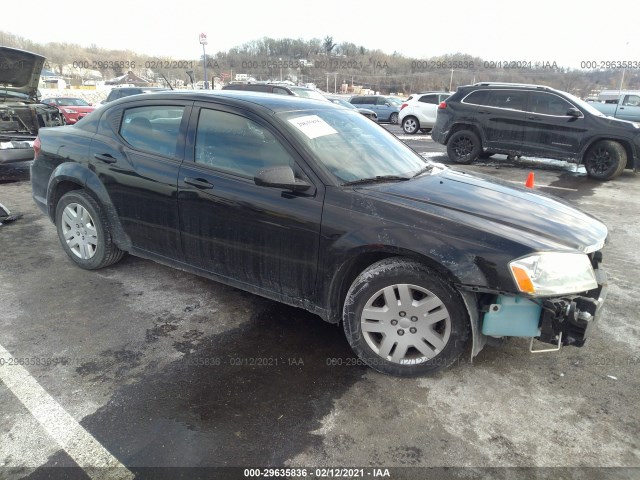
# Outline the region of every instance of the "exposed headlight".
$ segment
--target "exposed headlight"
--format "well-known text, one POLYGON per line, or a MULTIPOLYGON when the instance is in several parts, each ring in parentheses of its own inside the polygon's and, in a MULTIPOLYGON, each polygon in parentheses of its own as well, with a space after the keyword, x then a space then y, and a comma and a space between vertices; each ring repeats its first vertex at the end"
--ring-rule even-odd
POLYGON ((587 255, 579 253, 544 252, 532 255, 512 261, 509 266, 518 289, 524 293, 539 296, 551 296, 583 292, 597 287, 597 283, 591 263, 587 255))
POLYGON ((72 109, 70 109, 64 108, 66 109, 62 109, 67 113, 77 113, 77 111, 72 109))

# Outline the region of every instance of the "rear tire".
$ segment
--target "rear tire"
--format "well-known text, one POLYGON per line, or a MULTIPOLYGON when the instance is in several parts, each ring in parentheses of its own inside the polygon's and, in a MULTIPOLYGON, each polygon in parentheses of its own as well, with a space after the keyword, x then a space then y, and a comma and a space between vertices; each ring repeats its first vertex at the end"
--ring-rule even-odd
POLYGON ((469 130, 459 130, 451 136, 447 143, 447 152, 450 159, 455 162, 461 164, 468 164, 476 160, 481 152, 481 143, 479 137, 473 132, 469 130))
POLYGON ((464 351, 470 336, 469 318, 463 301, 453 286, 436 273, 422 264, 400 257, 393 257, 374 263, 356 278, 346 296, 343 313, 343 324, 346 336, 354 352, 370 367, 385 374, 408 377, 430 374, 453 364, 464 351))
POLYGON ((395 112, 391 114, 389 118, 389 122, 394 125, 398 123, 398 113, 395 112))
POLYGON ((124 254, 113 242, 109 229, 109 225, 102 209, 93 197, 83 190, 74 190, 62 196, 56 207, 55 222, 59 238, 63 248, 69 257, 81 268, 92 270, 102 268, 115 263, 121 259, 124 254))
POLYGON ((588 176, 595 179, 603 181, 609 180, 619 176, 626 167, 627 159, 627 155, 623 146, 617 142, 608 140, 603 140, 598 142, 589 149, 584 158, 584 163, 588 176))

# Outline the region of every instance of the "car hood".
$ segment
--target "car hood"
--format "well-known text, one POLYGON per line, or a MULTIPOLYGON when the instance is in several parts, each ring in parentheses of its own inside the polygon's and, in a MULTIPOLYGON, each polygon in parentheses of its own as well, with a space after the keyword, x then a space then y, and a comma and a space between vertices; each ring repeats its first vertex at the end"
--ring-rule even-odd
POLYGON ((44 56, 22 50, 5 47, 0 47, 0 83, 1 89, 5 89, 22 93, 27 95, 32 99, 36 99, 39 79, 45 60, 44 56))
POLYGON ((607 228, 602 222, 562 200, 540 192, 518 187, 488 176, 476 174, 472 175, 444 168, 437 167, 434 174, 421 176, 410 181, 380 184, 359 188, 360 192, 397 202, 410 208, 429 211, 433 215, 456 221, 490 233, 501 235, 540 251, 549 250, 560 250, 589 252, 602 248, 607 236, 607 228))

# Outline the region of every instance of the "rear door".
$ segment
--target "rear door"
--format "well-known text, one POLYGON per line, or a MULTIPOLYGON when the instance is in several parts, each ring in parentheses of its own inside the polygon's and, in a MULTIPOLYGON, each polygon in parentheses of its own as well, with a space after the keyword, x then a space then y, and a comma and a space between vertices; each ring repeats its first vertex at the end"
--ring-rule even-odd
POLYGON ((108 193, 124 228, 134 247, 158 255, 173 259, 179 258, 179 230, 177 204, 177 176, 184 153, 184 136, 191 102, 171 101, 147 101, 141 102, 131 102, 112 110, 103 116, 90 148, 90 164, 108 193))
POLYGON ((540 91, 530 91, 528 96, 527 111, 525 115, 524 125, 523 150, 528 154, 561 159, 573 159, 577 155, 586 130, 584 117, 578 118, 567 115, 567 111, 575 106, 555 93, 540 91))
POLYGON ((501 149, 519 151, 523 147, 524 121, 524 113, 527 97, 527 92, 523 90, 512 90, 501 89, 497 90, 487 90, 483 98, 483 104, 476 109, 475 118, 485 135, 484 142, 488 149, 501 149))
POLYGON ((178 185, 178 198, 181 234, 185 261, 193 266, 214 274, 276 293, 294 297, 309 298, 314 290, 324 189, 304 164, 298 154, 278 131, 265 121, 248 113, 231 108, 202 103, 196 105, 191 117, 187 147, 189 160, 184 162, 180 170, 178 185), (253 178, 260 169, 283 165, 290 165, 298 177, 316 185, 308 191, 299 193, 256 185, 253 178))

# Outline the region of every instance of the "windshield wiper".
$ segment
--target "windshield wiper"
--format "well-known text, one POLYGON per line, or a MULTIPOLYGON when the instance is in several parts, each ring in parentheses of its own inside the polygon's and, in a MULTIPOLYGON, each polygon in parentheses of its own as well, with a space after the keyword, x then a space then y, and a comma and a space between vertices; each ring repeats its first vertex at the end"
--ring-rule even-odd
POLYGON ((371 183, 379 183, 393 181, 405 181, 410 180, 411 177, 402 176, 394 175, 382 175, 378 176, 350 181, 342 184, 343 186, 347 186, 360 184, 371 183))

